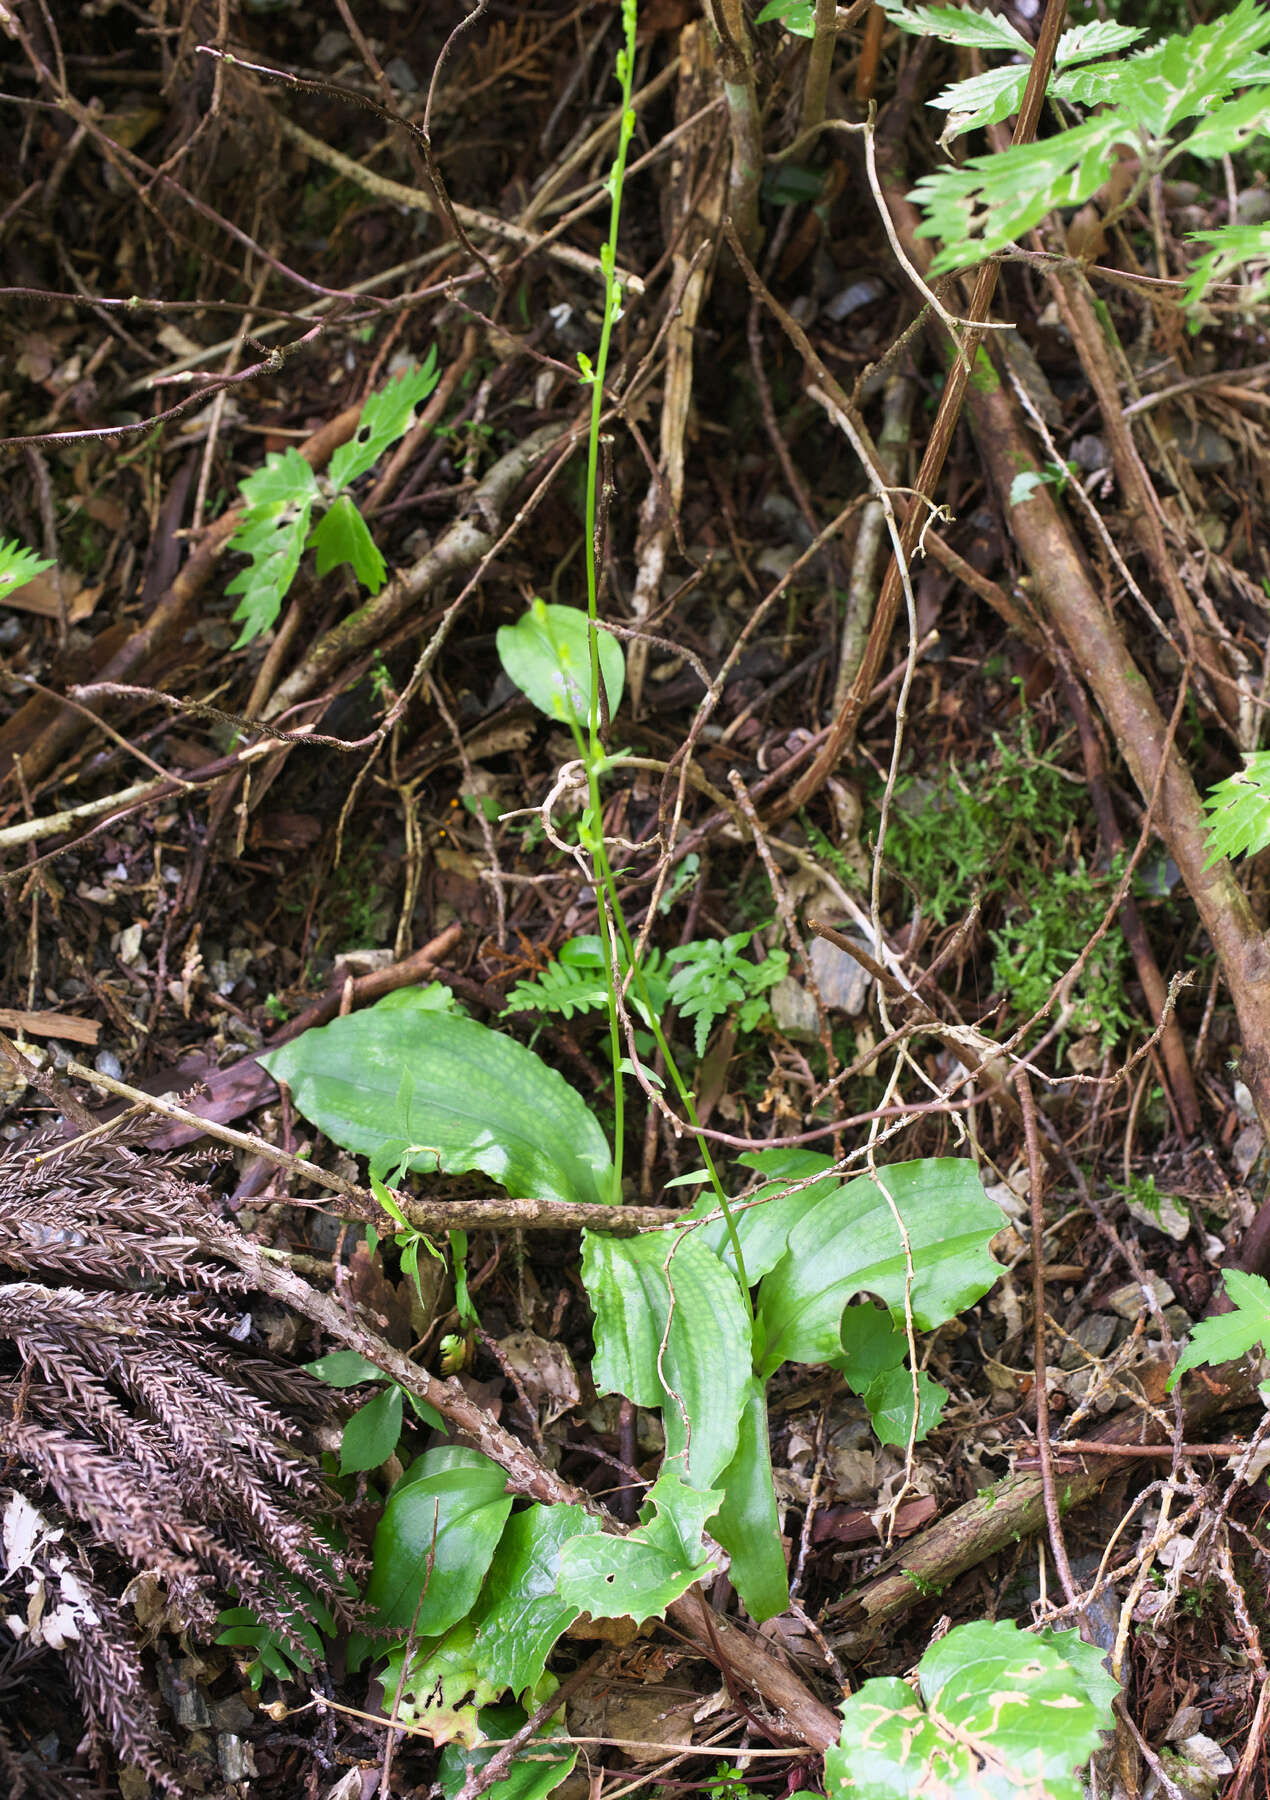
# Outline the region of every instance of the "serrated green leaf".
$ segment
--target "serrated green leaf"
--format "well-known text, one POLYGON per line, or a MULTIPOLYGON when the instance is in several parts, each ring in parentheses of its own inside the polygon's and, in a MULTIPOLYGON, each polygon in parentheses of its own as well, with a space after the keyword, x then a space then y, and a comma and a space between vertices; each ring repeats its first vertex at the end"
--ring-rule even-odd
POLYGON ((358 1353, 350 1350, 340 1350, 303 1365, 307 1372, 335 1388, 345 1388, 368 1381, 384 1381, 389 1379, 378 1366, 358 1353))
POLYGON ((1203 802, 1209 814, 1206 869, 1224 857, 1233 859, 1241 855, 1258 853, 1270 844, 1270 751, 1246 755, 1244 768, 1214 785, 1203 802))
POLYGON ((1199 1365, 1217 1365, 1238 1359, 1256 1346, 1270 1344, 1270 1284, 1262 1276, 1233 1269, 1223 1270, 1223 1280, 1234 1310, 1209 1317, 1196 1323, 1167 1383, 1167 1391, 1171 1391, 1183 1373, 1199 1365))
MULTIPOLYGON (((517 624, 497 630, 497 650, 504 671, 540 711, 556 721, 586 729, 589 721, 592 690, 588 616, 582 609, 547 604, 536 598, 517 624)), ((625 662, 621 645, 606 632, 597 631, 599 664, 611 718, 618 711, 624 686, 625 662)))
MULTIPOLYGON (((439 1636, 467 1614, 477 1597, 512 1506, 504 1471, 478 1451, 457 1446, 440 1446, 419 1457, 391 1492, 374 1538, 372 1575, 364 1597, 384 1627, 425 1638, 439 1636)), ((350 1667, 364 1659, 369 1640, 356 1636, 350 1649, 350 1667)))
MULTIPOLYGON (((609 997, 599 936, 590 935, 567 940, 560 948, 557 961, 548 964, 539 976, 516 983, 507 996, 503 1014, 521 1011, 537 1011, 566 1017, 606 1009, 609 997)), ((647 1024, 649 1008, 659 1015, 667 1003, 668 985, 662 972, 663 954, 653 946, 646 953, 640 969, 643 985, 648 995, 648 1009, 633 986, 628 991, 628 1003, 647 1024)), ((622 951, 618 963, 624 976, 629 965, 622 951)))
POLYGON ((771 1469, 767 1405, 764 1384, 751 1376, 745 1398, 736 1454, 719 1481, 724 1493, 723 1503, 710 1522, 711 1533, 730 1555, 729 1577, 753 1619, 761 1623, 786 1611, 789 1603, 789 1590, 771 1469))
POLYGON ((932 262, 932 273, 937 274, 981 259, 1015 241, 1054 208, 1080 205, 1103 184, 1117 145, 1137 143, 1131 125, 1119 114, 1103 115, 1047 139, 968 159, 962 167, 941 169, 921 179, 909 196, 926 213, 917 235, 940 237, 945 245, 932 262))
POLYGON ((22 546, 17 540, 0 539, 0 603, 6 601, 11 594, 29 582, 42 572, 56 565, 53 560, 40 557, 37 553, 22 546))
POLYGON ((1258 304, 1270 294, 1270 225, 1226 227, 1192 233, 1188 242, 1210 244, 1210 251, 1196 263, 1188 279, 1184 300, 1187 306, 1196 304, 1212 282, 1226 280, 1234 271, 1256 262, 1263 266, 1259 279, 1247 282, 1239 296, 1242 305, 1250 307, 1258 304))
POLYGON ((1118 53, 1146 35, 1144 29, 1124 25, 1111 20, 1092 20, 1064 31, 1060 37, 1055 56, 1055 68, 1061 70, 1100 56, 1118 53))
POLYGON ((619 1238, 583 1232, 582 1278, 596 1315, 593 1376, 598 1393, 620 1392, 641 1406, 662 1408, 668 1460, 680 1457, 686 1445, 685 1412, 690 1430, 686 1471, 694 1488, 709 1488, 735 1455, 752 1358, 749 1324, 735 1278, 696 1233, 677 1232, 619 1238))
MULTIPOLYGON (((553 1723, 535 1736, 517 1755, 511 1774, 483 1791, 490 1800, 545 1800, 573 1769, 577 1755, 562 1727, 553 1723)), ((465 1746, 457 1742, 445 1745, 440 1760, 437 1779, 445 1800, 455 1800, 472 1772, 479 1773, 497 1752, 499 1744, 465 1746)), ((519 1707, 485 1707, 479 1714, 479 1727, 484 1736, 494 1740, 507 1740, 523 1726, 527 1715, 519 1707)))
POLYGON ((346 487, 370 469, 382 454, 413 425, 415 407, 436 388, 439 377, 435 344, 423 363, 405 371, 370 396, 365 402, 354 437, 335 451, 329 465, 330 480, 337 490, 346 487))
POLYGON ((1186 154, 1207 160, 1216 160, 1235 153, 1270 130, 1270 93, 1261 85, 1218 107, 1199 122, 1186 141, 1186 154))
POLYGON ((233 616, 242 626, 234 648, 239 648, 273 625, 298 569, 308 536, 310 516, 320 494, 310 464, 291 446, 283 453, 269 453, 263 468, 240 485, 246 509, 228 547, 250 557, 249 566, 227 583, 226 594, 241 596, 233 616))
POLYGON ((846 1303, 862 1291, 874 1294, 896 1313, 903 1310, 907 1269, 902 1242, 887 1193, 904 1222, 913 1258, 912 1311, 917 1329, 934 1329, 983 1297, 1001 1273, 987 1247, 1002 1223, 1002 1212, 986 1195, 973 1164, 966 1159, 928 1159, 879 1169, 886 1193, 869 1177, 861 1177, 823 1197, 792 1231, 785 1255, 760 1284, 756 1327, 764 1341, 759 1372, 772 1373, 783 1361, 834 1362, 841 1354, 841 1324, 846 1303))
POLYGON ((259 1060, 276 1079, 287 1082, 299 1110, 340 1146, 369 1157, 389 1138, 416 1149, 403 1159, 408 1169, 456 1173, 480 1169, 516 1197, 596 1203, 613 1201, 612 1160, 601 1127, 576 1091, 526 1047, 491 1028, 397 995, 391 1008, 382 1002, 304 1034, 259 1060))
POLYGON ((980 1623, 956 1627, 926 1653, 919 1668, 921 1699, 899 1678, 868 1680, 842 1707, 844 1723, 840 1741, 825 1754, 826 1791, 831 1800, 906 1800, 913 1794, 936 1793, 947 1800, 1080 1800, 1083 1786, 1073 1773, 1098 1747, 1102 1731, 1111 1727, 1117 1685, 1103 1668, 1098 1648, 1081 1643, 1078 1632, 1026 1635, 1010 1622, 980 1623))
POLYGON ((386 565, 361 514, 349 495, 342 495, 335 500, 311 532, 308 543, 316 553, 316 571, 319 577, 342 564, 349 564, 360 582, 373 594, 378 593, 386 577, 386 565))
POLYGON ((930 104, 949 113, 949 119, 938 140, 944 147, 961 135, 1007 118, 1018 111, 1028 76, 1027 68, 1005 66, 987 70, 952 85, 936 96, 930 104))
POLYGON ((1024 55, 1031 61, 1032 46, 1005 16, 986 12, 977 12, 970 8, 916 6, 907 8, 896 0, 879 0, 889 21, 910 35, 936 37, 947 43, 1024 55))
POLYGON ((380 1391, 347 1420, 341 1440, 340 1471, 341 1475, 368 1471, 380 1467, 396 1449, 401 1434, 403 1390, 393 1382, 380 1391))
POLYGON ((561 1551, 567 1542, 599 1532, 601 1523, 578 1505, 532 1505, 510 1518, 497 1548, 482 1595, 472 1616, 475 1661, 484 1679, 499 1693, 510 1689, 518 1698, 535 1685, 558 1638, 576 1619, 579 1609, 561 1598, 557 1591, 561 1551))
POLYGON ((640 1512, 640 1523, 624 1536, 597 1535, 573 1538, 561 1548, 558 1589, 561 1599, 596 1618, 631 1617, 637 1624, 654 1615, 661 1616, 669 1605, 715 1566, 701 1544, 705 1525, 724 1497, 720 1490, 699 1491, 685 1484, 676 1471, 663 1469, 640 1512))

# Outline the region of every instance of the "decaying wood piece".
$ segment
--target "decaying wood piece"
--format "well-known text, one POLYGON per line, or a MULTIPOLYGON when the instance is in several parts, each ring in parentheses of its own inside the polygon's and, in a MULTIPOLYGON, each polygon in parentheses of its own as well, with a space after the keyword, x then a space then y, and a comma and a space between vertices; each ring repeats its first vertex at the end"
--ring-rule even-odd
MULTIPOLYGON (((863 1653, 881 1627, 908 1612, 969 1569, 1022 1538, 1044 1530, 1046 1521, 1041 1475, 1010 1476, 906 1542, 895 1566, 875 1577, 830 1609, 842 1622, 832 1641, 848 1655, 863 1653)), ((1242 1363, 1204 1371, 1204 1379, 1187 1381, 1184 1392, 1184 1436, 1189 1437, 1208 1419, 1255 1398, 1256 1378, 1242 1363)), ((1056 1469, 1064 1512, 1089 1499, 1117 1472, 1137 1459, 1110 1454, 1081 1457, 1075 1467, 1064 1462, 1056 1469)), ((1108 1446, 1166 1442, 1166 1436, 1135 1410, 1118 1415, 1096 1436, 1108 1446)), ((1062 1456, 1061 1441, 1051 1445, 1056 1458, 1062 1456)))

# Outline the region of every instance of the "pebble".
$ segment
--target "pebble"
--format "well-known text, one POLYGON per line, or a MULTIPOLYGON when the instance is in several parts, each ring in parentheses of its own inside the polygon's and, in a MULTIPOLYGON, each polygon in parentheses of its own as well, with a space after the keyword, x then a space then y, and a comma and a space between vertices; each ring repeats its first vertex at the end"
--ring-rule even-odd
MULTIPOLYGON (((1106 1300, 1106 1306, 1120 1317, 1133 1322, 1147 1308, 1141 1284, 1130 1282, 1115 1290, 1106 1300)), ((1151 1288, 1161 1309, 1173 1303, 1177 1297, 1168 1283, 1157 1277, 1151 1280, 1151 1288)))

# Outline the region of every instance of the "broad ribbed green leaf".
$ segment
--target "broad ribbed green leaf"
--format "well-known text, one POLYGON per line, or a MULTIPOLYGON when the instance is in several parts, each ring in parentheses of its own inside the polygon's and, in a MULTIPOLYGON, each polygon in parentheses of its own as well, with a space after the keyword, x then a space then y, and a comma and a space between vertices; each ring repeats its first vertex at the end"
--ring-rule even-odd
POLYGON ((472 1020, 437 1011, 410 991, 306 1033, 259 1060, 276 1079, 287 1082, 299 1110, 340 1146, 370 1157, 389 1139, 415 1148, 404 1160, 407 1168, 455 1173, 479 1169, 516 1197, 594 1203, 613 1200, 612 1162, 602 1129, 578 1093, 523 1044, 472 1020))
MULTIPOLYGON (((826 1195, 837 1190, 841 1183, 832 1175, 819 1183, 810 1179, 834 1166, 831 1157, 805 1150, 793 1149, 745 1153, 738 1161, 774 1178, 755 1193, 733 1203, 732 1214, 741 1247, 748 1283, 754 1284, 780 1261, 793 1227, 826 1195), (790 1191, 791 1184, 809 1182, 790 1191)), ((708 1219, 697 1234, 735 1274, 735 1258, 730 1234, 712 1189, 705 1191, 690 1216, 708 1219)))
POLYGON ((825 1777, 829 1800, 908 1800, 913 1794, 936 1794, 949 1800, 1080 1800, 1084 1788, 1074 1772, 1098 1747, 1101 1733, 1113 1724, 1111 1705, 1119 1688, 1103 1667, 1098 1647, 1082 1644, 1078 1632, 1024 1634, 1012 1622, 979 1623, 956 1627, 926 1653, 919 1668, 920 1700, 906 1683, 894 1677, 867 1681, 843 1706, 844 1727, 838 1744, 826 1752, 825 1777))
POLYGON ((383 1625, 425 1638, 438 1636, 466 1614, 475 1602, 512 1506, 504 1470, 475 1449, 441 1445, 419 1457, 390 1494, 373 1545, 373 1570, 365 1598, 383 1625))
POLYGON ((561 1548, 558 1592, 563 1600, 596 1618, 631 1616, 637 1624, 654 1615, 661 1616, 669 1605, 714 1566, 702 1545, 703 1528, 722 1500, 721 1490, 700 1491, 686 1486, 675 1471, 663 1469, 640 1512, 640 1523, 624 1536, 601 1534, 573 1538, 561 1548))
POLYGON ((710 1524, 711 1533, 730 1554, 729 1577, 753 1619, 760 1623, 785 1611, 789 1603, 788 1581, 771 1471, 767 1408, 763 1382, 750 1378, 736 1455, 719 1481, 726 1497, 710 1524))
POLYGON ((532 1505, 509 1519, 489 1570, 488 1579, 472 1619, 475 1632, 474 1659, 482 1676, 497 1693, 509 1689, 519 1697, 540 1679, 545 1663, 558 1637, 577 1617, 580 1608, 561 1599, 557 1587, 562 1546, 574 1539, 598 1533, 601 1522, 576 1505, 532 1505))
POLYGON ((862 1176, 826 1195, 793 1230, 785 1256, 760 1284, 756 1326, 762 1346, 760 1372, 770 1374, 783 1362, 836 1362, 842 1354, 841 1328, 845 1304, 861 1291, 875 1295, 898 1315, 904 1310, 906 1261, 891 1199, 907 1230, 915 1272, 910 1300, 917 1329, 934 1329, 982 1297, 1001 1273, 987 1247, 1002 1223, 1001 1210, 987 1198, 973 1164, 967 1159, 928 1159, 881 1168, 878 1181, 862 1176))
POLYGON ((619 1392, 643 1407, 662 1407, 668 1462, 683 1452, 690 1433, 686 1473, 694 1488, 709 1488, 733 1459, 752 1361, 749 1323, 735 1279, 695 1233, 678 1230, 625 1239, 583 1233, 583 1279, 596 1314, 593 1376, 598 1392, 619 1392))
MULTIPOLYGON (((515 625, 501 627, 497 634, 497 650, 505 672, 540 711, 555 720, 585 729, 589 720, 592 692, 590 638, 587 612, 536 600, 515 625)), ((625 667, 621 644, 601 630, 597 632, 598 658, 610 715, 616 714, 623 691, 625 667)))

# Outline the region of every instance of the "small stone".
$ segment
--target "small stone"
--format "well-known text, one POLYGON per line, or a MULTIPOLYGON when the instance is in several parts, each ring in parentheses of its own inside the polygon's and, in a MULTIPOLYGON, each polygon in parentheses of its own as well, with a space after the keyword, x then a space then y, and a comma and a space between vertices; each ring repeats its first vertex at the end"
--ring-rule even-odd
POLYGON ((111 1051, 107 1049, 101 1049, 94 1058, 94 1067, 97 1072, 115 1080, 121 1080, 123 1076, 123 1069, 119 1058, 111 1051))
MULTIPOLYGON (((846 1012, 850 1017, 862 1013, 872 980, 867 970, 849 954, 823 939, 816 938, 809 947, 812 971, 826 1009, 846 1012)), ((849 939, 867 953, 872 954, 869 946, 863 939, 853 936, 849 939)))
POLYGON ((795 977, 787 976, 773 987, 770 994, 770 1002, 775 1023, 778 1029, 789 1037, 802 1041, 814 1041, 818 1035, 818 1017, 814 999, 795 977))
POLYGON ((1190 1232, 1191 1222, 1189 1213, 1172 1194, 1156 1190, 1150 1202, 1133 1199, 1127 1201, 1127 1211, 1140 1224, 1163 1233, 1176 1242, 1182 1242, 1190 1232))
POLYGON ((1082 1368, 1089 1357, 1101 1357, 1109 1348, 1116 1333, 1117 1319, 1109 1313, 1095 1313, 1085 1317, 1071 1330, 1072 1341, 1065 1346, 1060 1361, 1060 1366, 1065 1369, 1082 1368))
MULTIPOLYGON (((1115 1290, 1106 1300, 1106 1306, 1120 1317, 1132 1322, 1148 1308, 1141 1284, 1130 1282, 1115 1290)), ((1168 1283, 1157 1277, 1152 1277, 1150 1285, 1154 1296, 1161 1309, 1173 1303, 1177 1297, 1168 1283)))
POLYGON ((216 1739, 217 1762, 222 1779, 231 1784, 255 1777, 257 1773, 252 1747, 234 1732, 219 1732, 216 1739))

